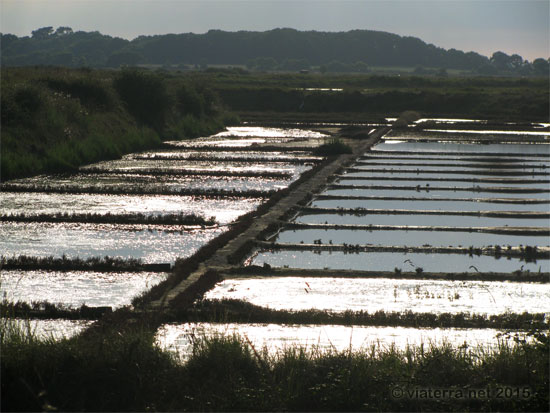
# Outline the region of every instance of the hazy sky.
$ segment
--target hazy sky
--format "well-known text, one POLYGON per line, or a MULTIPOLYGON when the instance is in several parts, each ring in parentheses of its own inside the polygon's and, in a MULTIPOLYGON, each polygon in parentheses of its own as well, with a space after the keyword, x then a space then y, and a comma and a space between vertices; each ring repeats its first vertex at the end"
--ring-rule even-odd
POLYGON ((416 37, 440 47, 475 51, 488 56, 499 50, 509 54, 517 53, 527 59, 550 56, 550 0, 292 0, 79 0, 1 0, 0 31, 21 36, 29 35, 33 29, 46 26, 70 26, 75 30, 94 31, 130 39, 143 35, 192 32, 203 33, 211 29, 262 31, 280 27, 288 27, 300 30, 341 31, 356 29, 378 30, 416 37))

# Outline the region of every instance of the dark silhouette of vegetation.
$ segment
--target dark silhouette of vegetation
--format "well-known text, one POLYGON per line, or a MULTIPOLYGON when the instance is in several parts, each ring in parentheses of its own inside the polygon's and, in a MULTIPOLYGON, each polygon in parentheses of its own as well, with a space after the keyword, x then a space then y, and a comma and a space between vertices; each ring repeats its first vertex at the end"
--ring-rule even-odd
POLYGON ((32 37, 18 37, 11 34, 1 35, 3 65, 13 66, 34 65, 60 65, 72 67, 121 67, 144 64, 183 69, 198 67, 205 69, 210 65, 246 65, 249 69, 263 71, 298 71, 315 67, 322 73, 331 72, 344 72, 366 73, 373 67, 392 67, 423 68, 416 73, 432 73, 437 76, 447 76, 447 69, 464 70, 485 75, 502 74, 548 76, 548 61, 541 58, 529 62, 516 54, 510 56, 500 51, 495 52, 490 58, 474 52, 465 52, 454 49, 445 50, 416 38, 377 31, 362 30, 334 33, 295 30, 286 28, 259 32, 226 32, 219 30, 212 30, 204 34, 189 33, 148 36, 140 36, 130 41, 93 32, 74 31, 69 27, 43 27, 32 32, 32 37))
POLYGON ((2 377, 1 411, 145 411, 149 410, 168 411, 362 411, 546 411, 548 407, 548 365, 549 345, 547 332, 531 332, 532 343, 516 337, 517 345, 503 343, 493 350, 484 350, 464 344, 460 348, 447 343, 431 344, 399 350, 394 347, 374 349, 335 351, 293 346, 276 355, 270 355, 244 337, 228 336, 209 337, 194 335, 191 354, 181 363, 174 355, 153 345, 155 329, 142 324, 120 322, 121 330, 99 329, 91 333, 64 340, 40 339, 24 328, 2 321, 0 334, 2 355, 1 373, 2 377), (486 389, 519 389, 515 397, 500 397, 496 391, 487 392, 487 397, 444 398, 398 397, 419 389, 450 389, 467 392, 471 389, 486 389))
MULTIPOLYGON (((83 186, 79 185, 65 185, 61 186, 45 185, 21 185, 8 183, 0 185, 0 189, 4 191, 17 192, 51 193, 72 194, 101 194, 124 195, 169 195, 192 196, 219 197, 236 197, 257 198, 268 197, 275 191, 269 190, 249 190, 206 188, 207 189, 193 188, 168 189, 161 186, 155 187, 143 188, 137 185, 127 185, 112 187, 100 185, 83 186)), ((281 174, 274 172, 273 174, 253 171, 225 171, 206 173, 196 173, 185 173, 185 175, 195 176, 248 177, 254 177, 286 179, 290 178, 289 174, 281 174)), ((147 171, 154 176, 173 176, 174 173, 167 171, 147 171)))
MULTIPOLYGON (((223 112, 217 95, 211 90, 182 77, 170 78, 145 71, 125 70, 120 72, 42 67, 38 68, 2 68, 1 79, 1 124, 2 130, 1 163, 1 175, 3 180, 44 172, 75 171, 80 165, 101 160, 118 158, 123 154, 160 146, 162 140, 190 138, 213 133, 223 129, 224 122, 234 123, 236 118, 223 112), (177 103, 175 92, 184 86, 201 100, 198 109, 189 104, 184 107, 177 103)), ((71 34, 50 34, 49 36, 60 36, 67 39, 71 34)))
POLYGON ((134 70, 124 70, 113 80, 113 86, 125 104, 129 112, 139 121, 151 127, 159 132, 162 131, 165 125, 165 118, 168 110, 171 105, 170 98, 167 92, 165 84, 160 76, 146 72, 134 70))
POLYGON ((114 214, 108 213, 104 214, 92 213, 76 213, 61 212, 53 214, 27 214, 23 213, 17 214, 6 214, 0 215, 0 222, 4 221, 19 222, 73 222, 96 223, 131 224, 171 225, 210 226, 217 225, 215 218, 211 217, 207 219, 199 215, 178 213, 174 214, 150 215, 146 215, 141 213, 127 214, 114 214))
POLYGON ((47 301, 34 301, 30 303, 24 302, 10 302, 4 299, 0 304, 0 317, 26 319, 57 319, 80 320, 95 320, 99 319, 103 316, 112 312, 112 308, 108 306, 94 307, 87 306, 84 304, 77 308, 72 308, 62 304, 55 303, 51 303, 47 301))
POLYGON ((334 156, 344 154, 352 154, 352 148, 341 140, 336 138, 337 139, 332 139, 325 143, 317 147, 313 152, 315 155, 324 156, 334 156))
POLYGON ((82 259, 78 257, 73 258, 69 258, 64 255, 60 258, 56 258, 52 256, 46 257, 35 257, 22 255, 11 257, 0 256, 0 268, 7 270, 15 269, 28 270, 26 271, 40 269, 44 270, 65 271, 87 271, 110 272, 140 271, 165 272, 170 270, 170 264, 145 264, 139 259, 125 259, 107 256, 103 257, 93 257, 86 259, 82 259))
MULTIPOLYGON (((249 113, 266 112, 300 113, 302 118, 315 113, 346 114, 355 113, 355 121, 363 121, 366 113, 373 117, 378 116, 398 115, 403 112, 412 109, 426 116, 461 116, 475 118, 492 118, 520 120, 546 120, 549 108, 548 99, 548 80, 540 80, 526 81, 523 87, 512 86, 513 79, 504 79, 499 86, 488 80, 484 87, 482 82, 468 84, 463 80, 445 79, 444 81, 424 82, 415 77, 395 78, 366 75, 354 77, 356 88, 345 89, 341 92, 327 92, 320 90, 299 90, 273 86, 254 87, 243 83, 237 90, 233 84, 219 84, 217 90, 225 104, 233 111, 250 116, 249 113), (370 84, 376 85, 371 91, 370 84)), ((345 76, 340 76, 341 80, 334 79, 332 85, 339 86, 345 76)), ((312 83, 318 87, 319 80, 312 77, 312 83)), ((266 75, 257 75, 260 80, 266 75)))
POLYGON ((175 320, 193 322, 253 323, 337 325, 386 326, 393 326, 423 328, 490 328, 508 330, 523 330, 544 329, 548 325, 544 313, 509 313, 494 315, 467 313, 421 313, 408 310, 401 312, 387 312, 381 310, 374 312, 348 310, 341 312, 312 309, 296 311, 279 310, 258 306, 242 300, 222 299, 224 300, 199 300, 188 312, 174 313, 175 320))

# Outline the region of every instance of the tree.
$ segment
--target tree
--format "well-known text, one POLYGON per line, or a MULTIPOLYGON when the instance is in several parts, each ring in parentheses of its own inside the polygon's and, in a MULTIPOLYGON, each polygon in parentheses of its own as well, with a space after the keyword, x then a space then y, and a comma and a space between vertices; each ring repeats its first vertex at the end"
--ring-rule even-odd
POLYGON ((163 130, 165 122, 165 117, 171 104, 170 98, 167 92, 165 84, 161 78, 152 74, 140 71, 127 69, 122 71, 115 79, 113 85, 116 90, 131 114, 139 121, 150 126, 159 132, 163 130))
POLYGON ((63 26, 61 26, 57 28, 54 35, 61 36, 74 33, 71 27, 63 26))
POLYGON ((109 67, 118 67, 126 65, 131 66, 136 65, 141 59, 142 61, 142 56, 137 53, 129 51, 122 51, 118 52, 115 52, 108 57, 106 64, 109 67))
POLYGON ((39 29, 32 31, 32 38, 35 39, 44 39, 51 35, 53 33, 53 29, 52 25, 47 27, 39 28, 39 29))
POLYGON ((549 76, 549 62, 542 58, 538 58, 534 60, 532 64, 535 74, 539 76, 549 76))
POLYGON ((490 60, 491 63, 497 70, 502 71, 506 71, 511 69, 512 67, 512 61, 511 57, 504 53, 500 51, 494 52, 490 60))
POLYGON ((511 65, 513 70, 519 70, 524 64, 524 60, 521 56, 517 54, 513 54, 510 58, 510 63, 511 65))

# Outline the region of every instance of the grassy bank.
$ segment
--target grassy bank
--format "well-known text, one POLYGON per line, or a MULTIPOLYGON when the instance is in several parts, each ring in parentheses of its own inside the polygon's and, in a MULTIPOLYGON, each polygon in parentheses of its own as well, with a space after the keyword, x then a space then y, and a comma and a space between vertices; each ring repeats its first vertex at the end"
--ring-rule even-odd
POLYGON ((186 362, 179 362, 174 355, 160 349, 154 345, 154 330, 143 326, 125 327, 123 334, 110 330, 56 342, 51 339, 41 340, 24 329, 2 321, 1 334, 2 411, 261 411, 265 410, 318 411, 548 411, 548 337, 541 334, 531 345, 521 341, 515 346, 502 344, 494 351, 463 347, 457 348, 444 344, 398 350, 394 348, 338 352, 292 347, 277 355, 270 355, 261 348, 256 348, 244 337, 195 337, 192 355, 186 362), (475 398, 471 390, 488 390, 487 395, 475 398), (433 392, 447 389, 446 395, 433 392), (426 391, 432 391, 432 397, 426 397, 426 391))
POLYGON ((467 117, 477 119, 512 120, 525 121, 529 120, 547 122, 549 109, 548 96, 549 84, 546 78, 519 79, 499 77, 465 77, 383 76, 368 74, 341 75, 327 74, 286 74, 252 73, 244 75, 236 73, 220 75, 204 73, 195 75, 201 78, 209 78, 213 88, 217 91, 228 106, 247 120, 266 120, 270 122, 280 119, 288 119, 318 121, 376 121, 388 116, 397 116, 405 110, 416 110, 424 116, 443 117, 467 117), (339 91, 327 91, 322 89, 339 89, 339 91))
POLYGON ((426 328, 488 328, 514 330, 541 330, 548 329, 549 325, 545 318, 545 313, 508 313, 493 315, 470 313, 425 313, 408 310, 400 312, 388 312, 381 310, 375 312, 346 310, 341 312, 314 309, 290 311, 286 310, 277 310, 252 304, 242 300, 229 299, 215 300, 204 300, 196 301, 191 310, 178 313, 176 309, 172 314, 174 321, 229 323, 295 324, 338 325, 384 326, 426 328))
POLYGON ((116 71, 43 67, 29 68, 3 68, 1 72, 1 125, 2 129, 1 164, 1 180, 5 180, 45 172, 71 171, 83 164, 119 157, 123 154, 160 146, 163 140, 191 138, 211 134, 223 128, 225 123, 234 122, 234 118, 225 114, 218 96, 205 86, 184 78, 130 70, 116 71))

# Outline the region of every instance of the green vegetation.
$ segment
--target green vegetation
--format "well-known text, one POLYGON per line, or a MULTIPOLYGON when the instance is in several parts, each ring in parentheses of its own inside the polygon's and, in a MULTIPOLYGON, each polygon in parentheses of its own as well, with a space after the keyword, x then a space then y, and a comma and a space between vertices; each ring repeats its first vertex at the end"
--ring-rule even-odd
POLYGON ((0 215, 0 222, 4 221, 19 222, 79 222, 86 223, 131 224, 162 225, 168 225, 211 226, 218 225, 214 217, 206 218, 200 215, 192 214, 177 213, 158 215, 146 215, 141 213, 129 214, 112 214, 109 212, 105 214, 91 213, 63 213, 59 212, 54 214, 12 214, 0 215))
POLYGON ((170 264, 145 264, 139 259, 125 259, 107 256, 103 257, 93 257, 86 259, 82 259, 78 257, 73 258, 69 258, 64 255, 60 258, 56 258, 52 256, 46 257, 35 257, 22 255, 11 257, 0 256, 0 267, 5 270, 18 269, 29 271, 39 269, 43 270, 72 271, 80 270, 83 271, 102 271, 106 272, 115 271, 155 271, 166 272, 170 270, 170 264))
MULTIPOLYGON (((78 185, 65 185, 61 186, 47 185, 21 185, 9 182, 4 184, 0 185, 0 189, 4 191, 19 192, 51 193, 72 194, 100 194, 123 195, 170 195, 193 196, 220 197, 241 197, 256 198, 267 197, 274 191, 268 190, 249 190, 206 188, 207 189, 195 188, 176 188, 172 189, 161 186, 151 186, 144 188, 134 185, 109 186, 93 185, 88 186, 78 185)), ((165 176, 171 177, 175 175, 202 176, 210 176, 225 177, 229 176, 240 177, 256 177, 282 179, 289 179, 291 175, 284 172, 240 171, 197 171, 189 170, 185 171, 179 170, 177 175, 170 171, 154 170, 139 171, 158 177, 165 176)), ((106 173, 116 174, 118 171, 103 171, 106 173)), ((104 173, 99 171, 95 170, 90 172, 104 173)))
POLYGON ((487 75, 548 76, 548 60, 540 58, 530 62, 515 54, 510 56, 500 51, 493 53, 490 58, 474 52, 465 53, 455 49, 446 50, 427 43, 417 38, 370 30, 356 30, 335 33, 311 31, 299 31, 287 28, 277 29, 261 32, 227 32, 213 29, 204 34, 187 33, 150 36, 140 36, 131 41, 112 37, 95 32, 74 31, 69 27, 43 27, 32 32, 32 37, 18 37, 7 33, 1 36, 3 64, 11 66, 38 65, 58 65, 76 67, 86 66, 115 68, 137 64, 184 70, 195 68, 246 73, 242 67, 258 71, 285 71, 316 70, 322 73, 333 72, 344 73, 348 72, 363 73, 373 70, 391 72, 409 71, 418 74, 445 77, 449 74, 466 72, 487 75), (239 68, 223 69, 207 68, 210 65, 239 65, 239 68))
POLYGON ((277 74, 222 75, 215 77, 207 73, 197 73, 198 78, 208 77, 212 79, 212 88, 216 90, 226 105, 245 119, 260 121, 288 120, 325 122, 330 121, 363 122, 379 122, 387 116, 398 117, 401 113, 411 110, 428 117, 458 117, 504 121, 547 121, 549 108, 548 100, 549 78, 537 78, 527 79, 487 77, 435 78, 411 75, 395 76, 384 76, 365 74, 345 75, 311 74, 307 75, 277 74), (342 88, 340 92, 324 91, 323 88, 342 88))
POLYGON ((162 140, 190 138, 212 133, 223 128, 225 121, 235 121, 222 112, 219 100, 214 93, 206 88, 181 77, 167 77, 145 71, 128 70, 120 71, 95 71, 87 69, 42 68, 3 68, 1 75, 1 125, 2 129, 1 166, 2 180, 44 172, 72 171, 82 164, 118 157, 122 154, 159 146, 162 140), (199 108, 183 107, 177 102, 187 93, 205 102, 199 108))
POLYGON ((334 156, 342 154, 352 154, 352 148, 341 140, 337 138, 334 139, 332 139, 316 148, 313 152, 315 155, 324 156, 334 156))
POLYGON ((378 326, 393 326, 423 328, 488 328, 518 330, 548 329, 548 324, 543 313, 526 313, 520 314, 510 313, 494 315, 467 313, 421 313, 408 310, 401 312, 387 312, 382 310, 370 313, 366 311, 349 311, 337 312, 313 309, 297 311, 277 310, 255 305, 242 300, 224 299, 222 300, 201 300, 196 302, 190 312, 174 313, 174 320, 191 322, 200 321, 229 323, 236 322, 242 323, 289 324, 314 324, 378 326))
POLYGON ((45 301, 34 301, 30 303, 18 301, 13 303, 5 298, 0 302, 0 313, 1 317, 9 318, 30 319, 57 319, 80 320, 95 320, 99 319, 104 315, 112 312, 112 308, 108 306, 96 307, 89 307, 84 304, 77 308, 73 308, 62 304, 45 301))
POLYGON ((246 337, 195 337, 192 353, 185 362, 178 362, 176 356, 154 346, 154 328, 121 321, 122 334, 114 330, 94 328, 86 334, 56 342, 52 339, 39 339, 29 331, 4 319, 0 325, 2 390, 1 411, 273 411, 277 410, 300 411, 546 411, 548 407, 548 366, 549 344, 547 334, 533 333, 534 343, 518 340, 517 345, 500 344, 494 351, 463 346, 456 348, 449 344, 427 345, 399 350, 393 347, 355 351, 320 350, 316 348, 291 347, 275 356, 260 348, 254 347, 246 337), (473 389, 493 389, 489 396, 480 398, 414 397, 415 390, 432 388, 468 392, 473 389), (413 396, 400 397, 400 390, 409 390, 413 396), (504 393, 504 388, 520 390, 513 394, 504 393))

